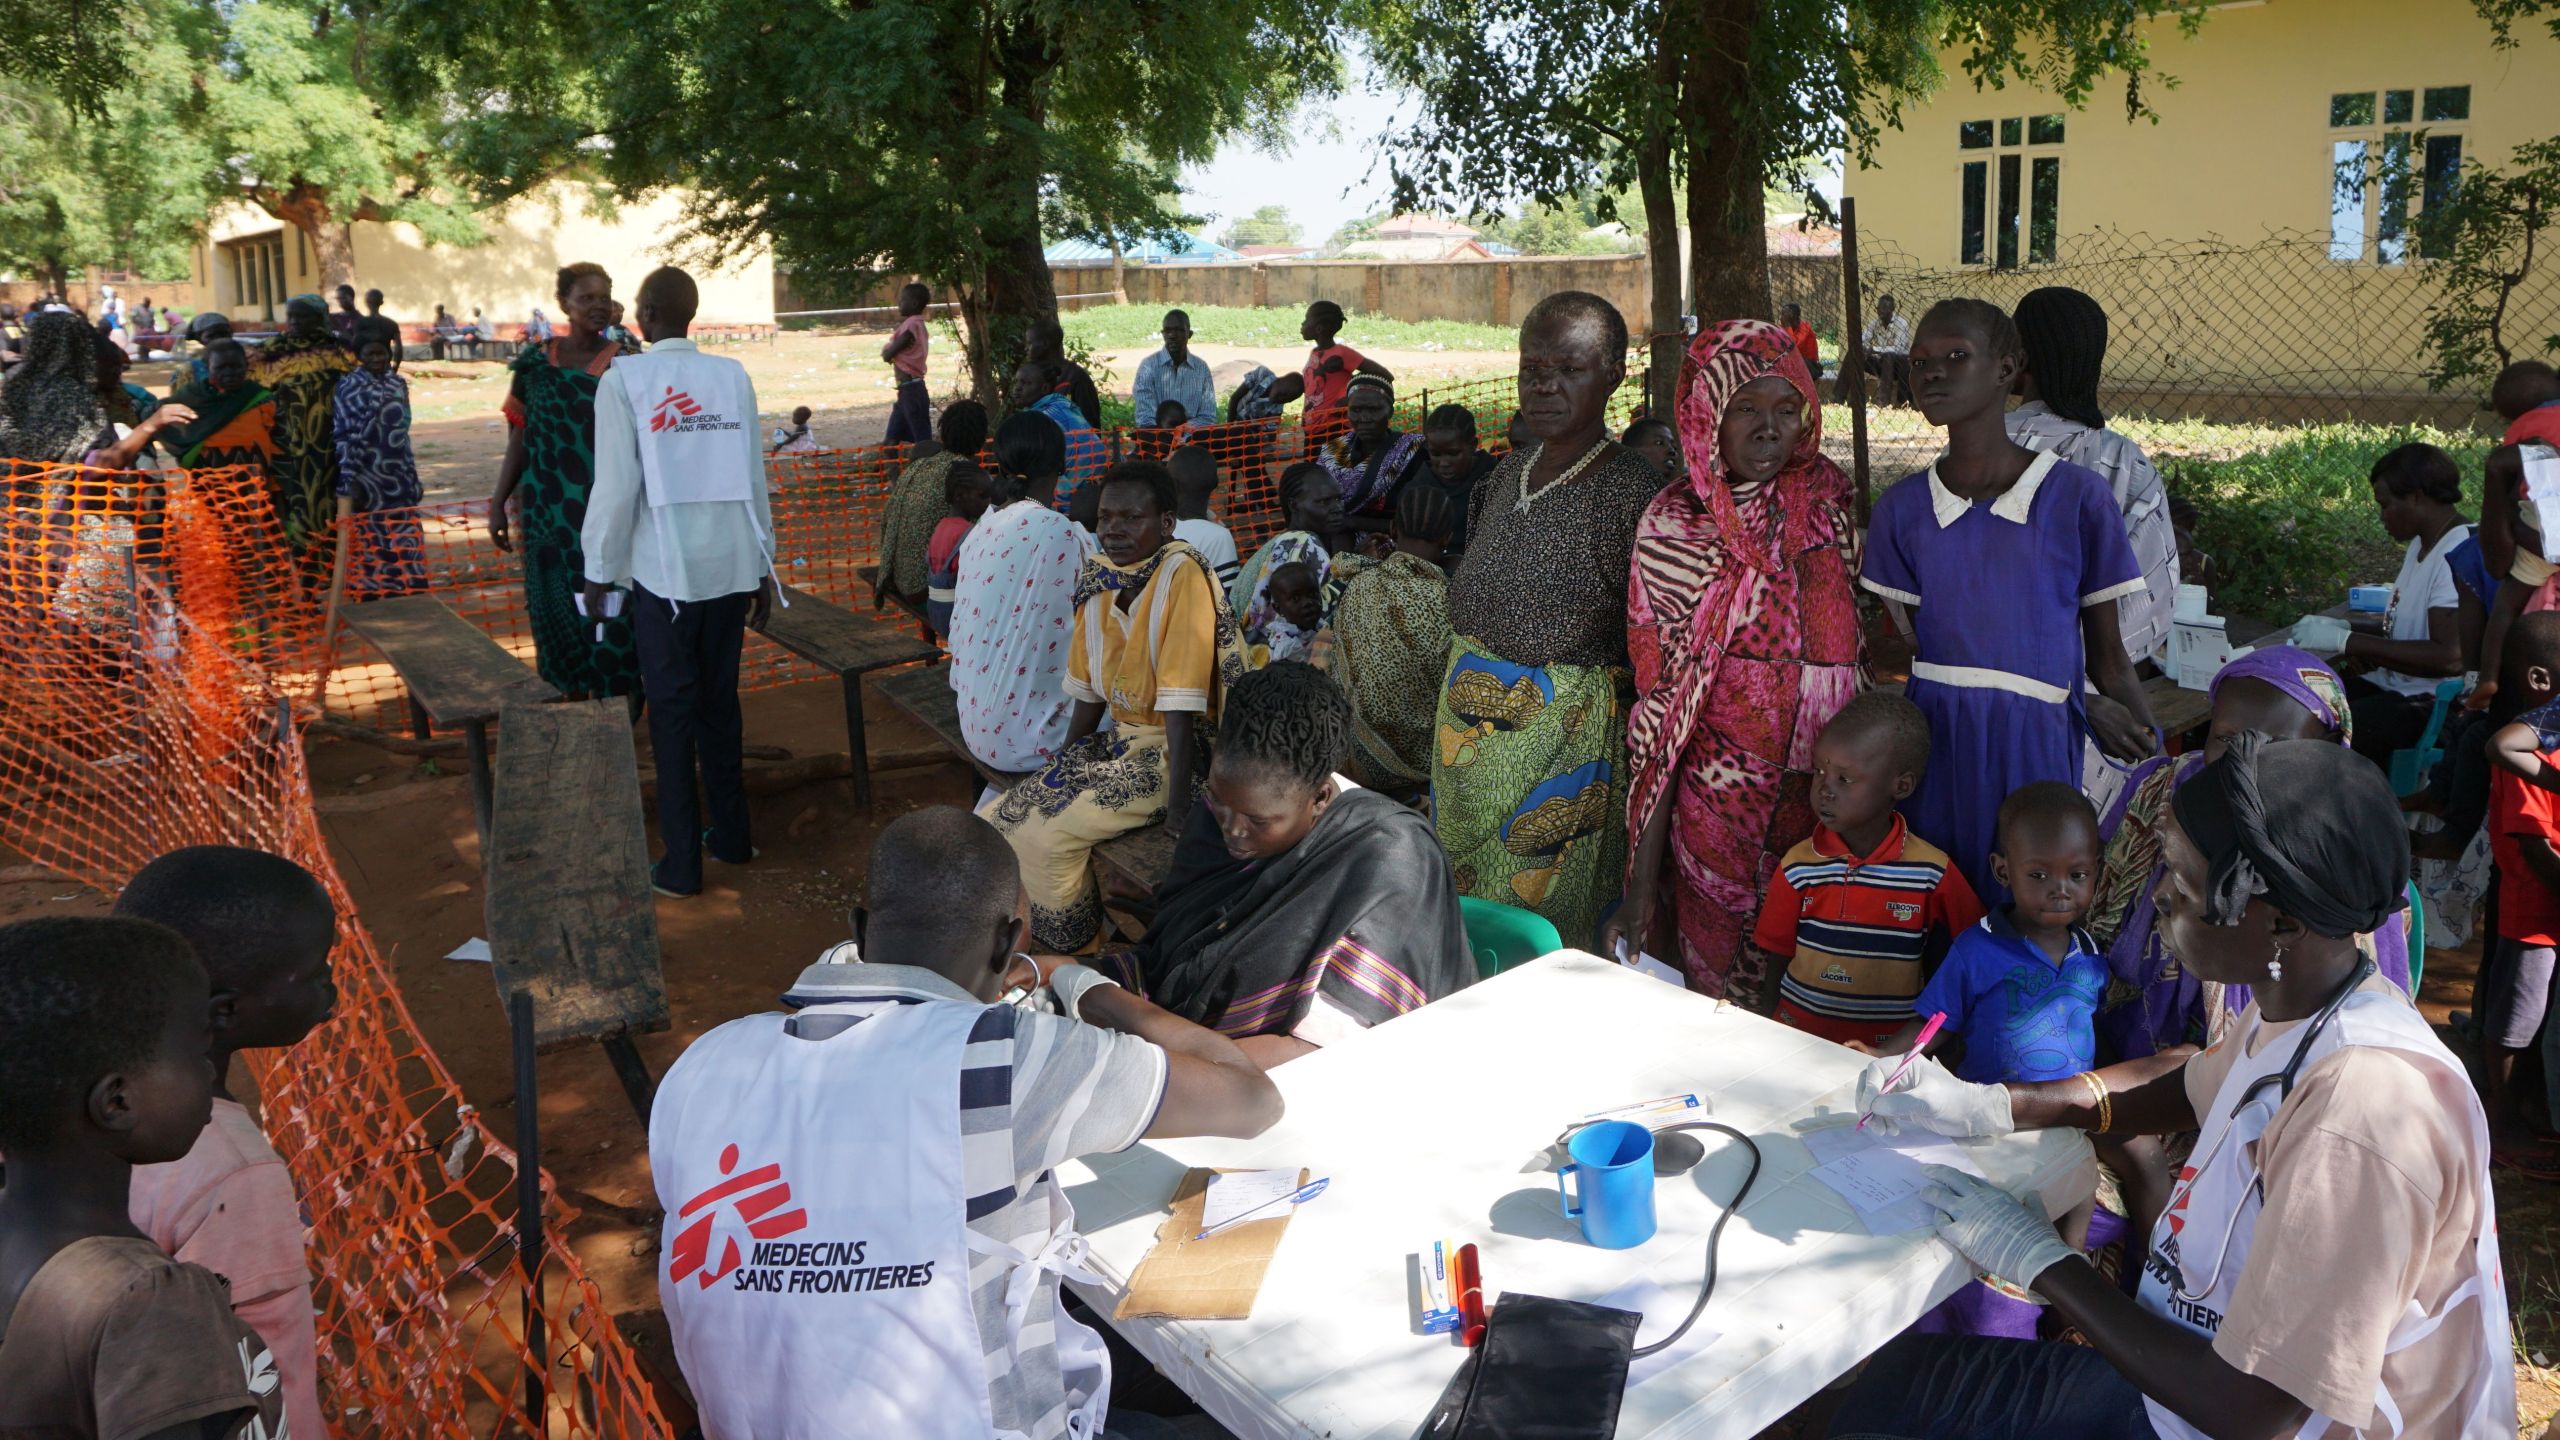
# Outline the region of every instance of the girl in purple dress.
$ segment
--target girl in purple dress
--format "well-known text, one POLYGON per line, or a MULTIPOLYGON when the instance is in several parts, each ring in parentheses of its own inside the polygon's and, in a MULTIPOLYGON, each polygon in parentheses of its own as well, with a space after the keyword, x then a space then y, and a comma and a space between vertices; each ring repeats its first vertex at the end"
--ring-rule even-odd
POLYGON ((2107 481, 2093 472, 2014 443, 2003 429, 2004 400, 2023 360, 2017 332, 2007 313, 1984 301, 1958 298, 1934 305, 1922 319, 1910 351, 1911 387, 1924 417, 1947 430, 1947 448, 1932 468, 1896 483, 1876 504, 1861 579, 1866 588, 1910 608, 1916 650, 1907 694, 1930 719, 1932 752, 1926 776, 1903 809, 1912 831, 1947 850, 1988 906, 2009 898, 1988 869, 1998 806, 2016 788, 2045 779, 2079 786, 2082 743, 2091 734, 2118 760, 2140 760, 2155 750, 2152 715, 2120 640, 2116 599, 2143 589, 2143 579, 2107 481), (2084 702, 2083 673, 2110 703, 2084 702))

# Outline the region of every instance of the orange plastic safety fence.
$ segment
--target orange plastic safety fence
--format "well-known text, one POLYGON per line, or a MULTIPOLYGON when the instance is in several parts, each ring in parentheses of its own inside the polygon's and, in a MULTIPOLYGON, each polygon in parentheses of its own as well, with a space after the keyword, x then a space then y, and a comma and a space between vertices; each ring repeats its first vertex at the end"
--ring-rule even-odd
POLYGON ((294 716, 269 664, 309 657, 317 626, 306 559, 286 550, 264 498, 241 472, 146 474, 27 467, 0 471, 8 502, 0 533, 0 843, 78 882, 111 893, 154 856, 187 843, 237 843, 292 857, 324 880, 339 912, 337 1016, 291 1053, 250 1057, 267 1132, 286 1161, 308 1212, 325 1407, 339 1436, 662 1436, 671 1431, 640 1368, 563 1236, 573 1211, 549 1189, 541 1285, 529 1288, 516 1264, 515 1154, 480 1120, 417 1029, 323 842, 294 716), (541 1377, 542 1415, 527 1412, 527 1376, 541 1377), (527 1315, 541 1319, 540 1353, 527 1344, 527 1315))
MULTIPOLYGON (((250 471, 201 472, 190 487, 199 523, 178 533, 176 565, 181 590, 209 597, 190 613, 222 616, 238 628, 239 653, 268 669, 289 696, 358 723, 393 729, 404 723, 406 690, 386 660, 341 626, 324 656, 320 642, 336 537, 323 531, 298 552, 289 546, 266 495, 250 471)), ((534 660, 520 557, 498 550, 487 528, 484 501, 447 501, 371 517, 350 536, 348 604, 389 593, 433 594, 527 662, 534 660), (368 578, 400 574, 367 551, 408 525, 419 530, 421 562, 391 590, 367 587, 368 578)), ((903 611, 877 609, 866 571, 877 565, 881 516, 891 481, 905 461, 905 446, 876 446, 768 458, 777 555, 786 583, 903 629, 915 624, 903 611)), ((1163 458, 1178 444, 1205 447, 1218 464, 1221 482, 1211 510, 1247 553, 1283 528, 1278 476, 1348 429, 1347 415, 1337 406, 1306 422, 1299 415, 1163 429, 1105 431, 1103 459, 1163 458)), ((1512 375, 1413 390, 1397 400, 1395 425, 1413 431, 1444 405, 1469 410, 1484 449, 1504 451, 1518 393, 1512 375)), ((741 661, 741 688, 754 689, 825 677, 817 668, 757 636, 741 661)), ((1610 403, 1610 426, 1621 428, 1643 400, 1643 372, 1635 368, 1610 403)))

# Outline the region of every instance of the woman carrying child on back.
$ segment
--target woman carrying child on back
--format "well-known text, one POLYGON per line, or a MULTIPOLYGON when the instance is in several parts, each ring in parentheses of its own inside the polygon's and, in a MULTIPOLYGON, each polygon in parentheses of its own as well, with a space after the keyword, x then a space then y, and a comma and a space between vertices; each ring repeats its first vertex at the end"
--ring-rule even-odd
POLYGON ((1268 628, 1278 612, 1268 593, 1276 571, 1291 564, 1302 564, 1311 570, 1320 589, 1330 581, 1332 544, 1343 523, 1341 494, 1327 471, 1315 462, 1299 462, 1284 470, 1278 486, 1287 527, 1260 547, 1240 568, 1229 588, 1230 605, 1249 645, 1268 643, 1268 628))
POLYGON ((2151 711, 2121 643, 2117 601, 2145 584, 2108 483, 2091 471, 2017 444, 2005 434, 2002 407, 2023 359, 2016 329, 2004 311, 1978 299, 1940 301, 1922 319, 1911 350, 1911 385, 1924 417, 1948 430, 1947 450, 1930 468, 1893 486, 1876 504, 1861 580, 1871 591, 1911 608, 1916 651, 1908 693, 1929 718, 1933 752, 1925 777, 1905 808, 1913 829, 1946 847, 1987 905, 2008 898, 1988 869, 1998 808, 2008 795, 2041 779, 2078 785, 2083 739, 2093 732, 2105 752, 2121 761, 2145 759, 2156 747, 2151 711), (2114 706, 2091 708, 2082 700, 2084 674, 2114 706))

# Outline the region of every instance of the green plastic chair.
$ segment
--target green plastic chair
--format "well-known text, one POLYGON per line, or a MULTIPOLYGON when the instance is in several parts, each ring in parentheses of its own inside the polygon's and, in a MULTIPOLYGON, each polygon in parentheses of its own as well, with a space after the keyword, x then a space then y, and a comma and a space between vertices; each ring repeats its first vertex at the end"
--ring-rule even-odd
POLYGON ((1461 896, 1460 905, 1468 946, 1477 959, 1480 978, 1490 978, 1501 971, 1565 948, 1560 934, 1549 920, 1533 912, 1473 897, 1461 896))
POLYGON ((2409 961, 2409 993, 2414 1000, 2421 986, 2425 951, 2425 930, 2423 901, 2417 885, 2411 880, 2405 888, 2407 910, 2409 961))
POLYGON ((2435 690, 2431 714, 2421 735, 2413 746, 2393 753, 2388 760, 2387 772, 2395 794, 2405 798, 2425 787, 2429 773, 2442 758, 2441 733, 2451 707, 2464 690, 2464 682, 2458 678, 2442 681, 2435 690))

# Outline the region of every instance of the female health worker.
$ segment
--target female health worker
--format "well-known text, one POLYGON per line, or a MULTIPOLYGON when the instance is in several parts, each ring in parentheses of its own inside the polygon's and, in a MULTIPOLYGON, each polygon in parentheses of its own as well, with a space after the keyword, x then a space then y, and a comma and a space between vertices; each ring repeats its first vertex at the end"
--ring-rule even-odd
POLYGON ((2211 983, 2253 985, 2256 1001, 2220 1042, 2202 1052, 2152 1056, 2046 1084, 1971 1085, 1923 1059, 1906 1085, 1886 1091, 1894 1056, 1862 1074, 1857 1108, 1878 1124, 1968 1137, 2053 1125, 2136 1135, 2201 1131, 2150 1241, 2137 1296, 2129 1297, 2061 1242, 2043 1212, 1961 1171, 1932 1167, 1940 1235, 1979 1269, 2034 1291, 2089 1337, 2090 1347, 1971 1337, 1906 1336, 1881 1351, 1842 1399, 1830 1436, 2007 1439, 2066 1434, 2090 1440, 2368 1436, 2505 1437, 2514 1434, 2516 1399, 2482 1109, 2463 1070, 2402 993, 2359 956, 2354 939, 2397 909, 2409 859, 2393 796, 2378 770, 2335 743, 2249 734, 2175 793, 2157 899, 2159 933, 2171 953, 2211 983))

